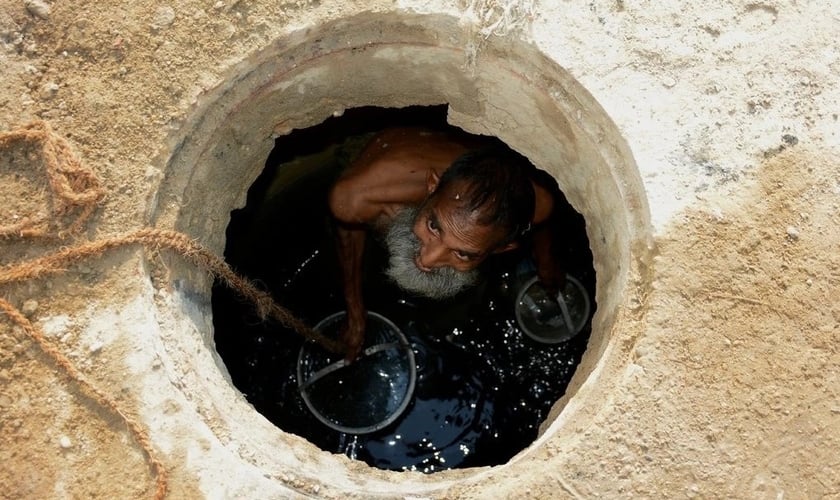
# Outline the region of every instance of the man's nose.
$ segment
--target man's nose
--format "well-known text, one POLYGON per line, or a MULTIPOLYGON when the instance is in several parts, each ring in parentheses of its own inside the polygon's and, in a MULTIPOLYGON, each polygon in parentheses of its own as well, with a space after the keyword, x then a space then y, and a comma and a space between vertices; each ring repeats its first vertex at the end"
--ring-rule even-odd
POLYGON ((427 269, 441 267, 446 264, 445 261, 446 251, 445 246, 433 243, 422 244, 418 257, 418 262, 420 266, 427 269))

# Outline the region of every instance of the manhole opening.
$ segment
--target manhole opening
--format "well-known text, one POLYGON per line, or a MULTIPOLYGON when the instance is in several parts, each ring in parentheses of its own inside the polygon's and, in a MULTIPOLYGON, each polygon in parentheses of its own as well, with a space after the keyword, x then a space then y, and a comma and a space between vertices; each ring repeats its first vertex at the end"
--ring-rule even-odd
MULTIPOLYGON (((302 436, 325 451, 340 453, 382 469, 431 471, 502 464, 533 442, 556 401, 561 398, 588 344, 590 322, 571 340, 554 344, 539 343, 525 335, 517 323, 514 311, 517 292, 528 276, 530 262, 528 246, 490 258, 483 264, 479 284, 445 302, 426 300, 399 289, 386 278, 383 270, 388 255, 377 238, 367 238, 363 291, 368 309, 385 315, 409 337, 417 362, 417 386, 411 402, 401 417, 385 428, 369 434, 347 434, 329 428, 314 417, 300 397, 295 364, 303 340, 278 324, 258 321, 252 309, 220 285, 213 288, 212 306, 216 345, 234 384, 260 413, 282 430, 302 436)), ((350 109, 340 116, 278 138, 261 175, 250 187, 245 208, 233 211, 227 231, 225 257, 235 269, 262 283, 277 299, 311 325, 345 307, 334 234, 326 200, 329 187, 373 132, 395 126, 419 126, 439 130, 455 130, 446 120, 446 105, 393 108, 366 107, 350 109)), ((583 283, 595 311, 595 273, 583 217, 566 204, 561 209, 567 222, 562 255, 568 273, 583 283)))
MULTIPOLYGON (((545 458, 540 448, 550 441, 553 447, 580 437, 577 431, 600 408, 617 376, 633 332, 624 332, 627 316, 638 309, 649 270, 651 237, 646 195, 630 148, 603 109, 575 78, 532 44, 507 37, 491 37, 483 42, 480 57, 471 58, 465 49, 476 41, 457 16, 365 12, 357 16, 336 19, 290 32, 233 67, 223 81, 197 98, 195 109, 174 132, 163 159, 165 179, 149 201, 149 220, 157 226, 187 232, 221 255, 232 210, 245 206, 251 186, 264 169, 276 137, 311 128, 346 110, 372 105, 388 108, 448 103, 446 122, 473 133, 496 136, 553 176, 573 206, 585 217, 597 280, 597 311, 592 318, 590 340, 570 382, 545 419, 533 444, 506 462, 505 466, 545 458)), ((213 310, 211 282, 181 263, 166 263, 172 285, 156 313, 172 327, 167 346, 176 356, 180 390, 201 410, 197 414, 238 459, 248 463, 267 477, 314 480, 326 495, 340 496, 344 491, 376 491, 386 495, 433 496, 448 484, 484 474, 473 469, 459 469, 433 475, 393 474, 350 466, 344 455, 316 451, 318 447, 274 425, 254 409, 231 382, 232 363, 216 355, 213 329, 224 329, 225 314, 213 310)), ((246 318, 242 327, 243 333, 257 318, 246 318)), ((255 374, 274 382, 278 374, 255 374)), ((274 229, 262 236, 276 238, 274 229)), ((436 311, 429 316, 435 319, 444 316, 436 311)), ((255 362, 242 357, 242 366, 255 362)), ((265 400, 279 406, 279 398, 265 400)))

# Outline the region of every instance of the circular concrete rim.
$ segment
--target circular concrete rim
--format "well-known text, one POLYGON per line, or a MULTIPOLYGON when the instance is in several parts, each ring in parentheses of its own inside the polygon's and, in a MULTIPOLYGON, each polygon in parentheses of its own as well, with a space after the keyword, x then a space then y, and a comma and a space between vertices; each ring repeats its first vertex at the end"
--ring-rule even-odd
MULTIPOLYGON (((314 125, 349 108, 370 105, 386 107, 449 104, 449 122, 471 132, 497 136, 555 177, 569 200, 585 216, 597 276, 596 311, 590 343, 565 396, 557 402, 538 439, 503 467, 523 459, 555 435, 569 436, 575 420, 592 416, 599 384, 609 385, 615 371, 603 369, 610 356, 627 356, 615 337, 626 309, 630 309, 650 257, 651 235, 647 202, 640 176, 627 146, 614 124, 586 90, 568 73, 533 46, 516 39, 491 38, 478 44, 456 18, 446 15, 366 13, 290 33, 235 66, 226 80, 201 97, 172 140, 161 187, 149 206, 148 218, 159 227, 171 227, 190 234, 221 255, 230 211, 244 205, 247 190, 260 173, 276 136, 314 125)), ((321 493, 351 491, 394 495, 433 491, 482 474, 480 469, 449 470, 431 476, 385 472, 321 451, 301 439, 278 430, 257 413, 232 386, 228 375, 213 347, 209 281, 174 262, 173 288, 177 297, 161 315, 188 327, 208 348, 209 355, 181 354, 178 336, 167 339, 167 350, 176 360, 174 367, 184 379, 183 392, 196 406, 196 414, 239 459, 295 487, 297 477, 319 485, 321 493)))

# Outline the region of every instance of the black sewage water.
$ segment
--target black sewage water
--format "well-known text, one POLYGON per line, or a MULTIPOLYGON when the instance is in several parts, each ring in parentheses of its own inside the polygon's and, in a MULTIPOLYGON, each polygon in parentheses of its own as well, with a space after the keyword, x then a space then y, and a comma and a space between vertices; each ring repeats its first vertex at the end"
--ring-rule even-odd
MULTIPOLYGON (((387 258, 378 240, 368 240, 365 264, 364 293, 367 308, 388 318, 407 336, 415 355, 418 376, 412 400, 401 416, 388 426, 374 433, 357 435, 342 433, 324 425, 311 413, 300 396, 296 375, 297 357, 303 342, 298 335, 271 321, 260 321, 252 307, 221 285, 214 286, 212 297, 216 346, 236 386, 262 415, 284 431, 300 435, 325 451, 343 454, 382 469, 433 472, 448 469, 502 464, 533 442, 552 405, 562 396, 587 345, 591 322, 573 339, 559 344, 541 344, 521 332, 513 309, 519 287, 534 271, 527 248, 493 257, 484 264, 480 284, 442 303, 413 296, 388 282, 383 273, 387 258)), ((344 308, 334 237, 326 201, 327 189, 373 131, 395 125, 418 125, 445 129, 445 106, 400 109, 358 108, 318 125, 278 139, 263 173, 250 189, 246 206, 233 212, 227 234, 226 261, 271 292, 275 299, 311 325, 344 308)), ((567 272, 578 279, 589 292, 594 314, 595 277, 583 217, 565 205, 567 225, 563 251, 567 272)))

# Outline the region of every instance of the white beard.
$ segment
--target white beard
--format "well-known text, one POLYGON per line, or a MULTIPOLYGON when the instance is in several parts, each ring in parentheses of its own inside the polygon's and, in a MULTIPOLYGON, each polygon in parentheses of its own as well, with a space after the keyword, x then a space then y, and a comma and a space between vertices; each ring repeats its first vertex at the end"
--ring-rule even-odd
POLYGON ((420 241, 412 230, 419 209, 413 208, 406 208, 397 213, 387 232, 385 241, 389 254, 389 266, 385 274, 402 289, 437 300, 450 297, 475 283, 478 277, 478 270, 458 271, 450 267, 444 267, 434 268, 430 271, 424 271, 418 268, 415 261, 420 249, 420 241))

